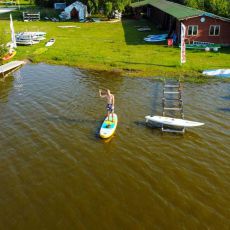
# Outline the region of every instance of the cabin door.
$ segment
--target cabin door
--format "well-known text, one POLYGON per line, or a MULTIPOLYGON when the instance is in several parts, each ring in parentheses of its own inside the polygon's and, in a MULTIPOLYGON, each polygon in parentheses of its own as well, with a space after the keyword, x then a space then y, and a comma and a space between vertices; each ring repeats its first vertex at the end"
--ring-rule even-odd
POLYGON ((79 20, 79 13, 75 7, 71 10, 71 19, 79 20))

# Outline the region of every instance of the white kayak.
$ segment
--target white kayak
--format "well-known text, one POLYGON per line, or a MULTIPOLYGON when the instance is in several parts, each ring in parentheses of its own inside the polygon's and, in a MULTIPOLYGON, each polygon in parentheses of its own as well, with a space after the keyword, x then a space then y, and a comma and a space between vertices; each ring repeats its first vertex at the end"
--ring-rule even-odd
POLYGON ((157 116, 152 116, 148 115, 150 116, 145 116, 146 122, 152 122, 169 126, 180 127, 194 127, 204 125, 204 123, 192 121, 181 119, 173 118, 169 117, 157 116))
POLYGON ((45 46, 47 47, 51 46, 55 43, 55 39, 51 38, 53 39, 51 39, 47 42, 45 46))
POLYGON ((225 77, 227 78, 230 77, 230 69, 217 69, 215 70, 206 70, 202 72, 204 74, 210 76, 225 77))
POLYGON ((107 115, 100 129, 100 137, 103 138, 107 138, 111 137, 114 133, 116 129, 118 121, 118 118, 116 114, 114 112, 113 117, 113 122, 112 119, 112 115, 111 113, 108 120, 108 116, 107 115))

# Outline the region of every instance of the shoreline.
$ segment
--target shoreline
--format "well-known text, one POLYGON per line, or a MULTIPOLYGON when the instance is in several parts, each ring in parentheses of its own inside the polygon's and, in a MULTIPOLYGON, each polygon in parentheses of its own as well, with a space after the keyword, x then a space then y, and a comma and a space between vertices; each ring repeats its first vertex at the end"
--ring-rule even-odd
MULTIPOLYGON (((161 76, 174 78, 183 77, 185 81, 194 82, 206 82, 211 78, 202 75, 202 70, 230 68, 230 48, 223 48, 218 52, 209 52, 190 50, 186 51, 187 61, 182 67, 180 64, 180 49, 177 47, 168 47, 166 42, 150 44, 143 40, 149 33, 154 34, 163 32, 158 30, 149 22, 145 20, 140 21, 127 19, 114 23, 94 23, 64 22, 37 21, 33 22, 22 22, 15 19, 14 22, 15 33, 30 30, 43 31, 47 33, 46 40, 42 41, 38 44, 31 46, 18 46, 16 57, 12 60, 29 60, 33 63, 43 63, 68 66, 95 72, 105 72, 123 76, 138 77, 156 77, 161 76), (137 25, 148 25, 152 28, 151 32, 139 32, 136 28, 137 25), (51 38, 55 38, 55 44, 49 48, 45 47, 45 42, 51 38), (60 25, 74 25, 79 28, 59 28, 60 25)), ((10 41, 10 31, 9 20, 4 20, 0 19, 0 27, 4 28, 6 32, 6 40, 10 41)), ((218 80, 224 81, 219 78, 218 80)))
POLYGON ((39 62, 33 62, 32 60, 28 59, 23 59, 23 62, 24 60, 26 64, 35 64, 33 65, 40 64, 51 65, 56 66, 60 66, 79 69, 81 72, 85 72, 90 75, 94 76, 101 75, 105 77, 106 76, 126 77, 133 78, 139 78, 157 80, 163 81, 165 77, 167 79, 171 79, 180 78, 183 82, 192 83, 207 83, 218 82, 229 83, 230 79, 228 78, 224 78, 211 76, 207 76, 202 74, 197 75, 193 77, 189 75, 174 75, 176 76, 170 75, 160 75, 162 74, 156 75, 143 75, 139 74, 137 75, 127 74, 127 72, 122 72, 122 70, 120 69, 107 70, 105 69, 95 69, 79 67, 80 66, 74 65, 65 64, 54 62, 43 62, 45 61, 39 62))

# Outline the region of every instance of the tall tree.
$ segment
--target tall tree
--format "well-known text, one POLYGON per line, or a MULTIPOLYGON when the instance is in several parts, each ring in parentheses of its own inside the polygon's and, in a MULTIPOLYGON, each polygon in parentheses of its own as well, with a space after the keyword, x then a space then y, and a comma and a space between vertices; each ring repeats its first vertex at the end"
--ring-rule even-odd
POLYGON ((104 12, 105 14, 108 18, 109 20, 111 18, 111 14, 113 9, 113 5, 112 2, 108 2, 110 1, 106 2, 104 8, 104 12))
POLYGON ((98 11, 98 4, 99 4, 98 0, 90 0, 87 2, 88 8, 89 6, 90 15, 93 13, 97 13, 98 11))

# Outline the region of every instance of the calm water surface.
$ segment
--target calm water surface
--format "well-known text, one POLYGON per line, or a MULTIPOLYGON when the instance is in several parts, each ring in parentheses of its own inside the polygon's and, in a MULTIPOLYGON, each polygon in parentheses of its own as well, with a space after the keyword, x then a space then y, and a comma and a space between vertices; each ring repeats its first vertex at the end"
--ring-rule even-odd
POLYGON ((187 130, 184 136, 171 134, 162 134, 159 130, 146 127, 144 123, 144 116, 150 114, 161 114, 162 82, 150 79, 128 78, 112 76, 105 77, 98 75, 91 76, 76 69, 66 67, 41 64, 25 66, 13 76, 0 83, 0 229, 230 229, 230 200, 229 196, 230 186, 230 141, 230 83, 194 84, 184 84, 184 102, 185 118, 205 122, 205 126, 187 130), (105 112, 105 101, 98 96, 98 88, 110 88, 116 97, 116 111, 119 121, 115 136, 109 141, 102 141, 97 134, 105 112))

